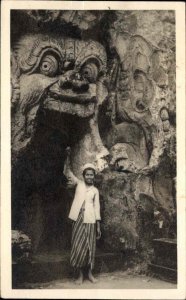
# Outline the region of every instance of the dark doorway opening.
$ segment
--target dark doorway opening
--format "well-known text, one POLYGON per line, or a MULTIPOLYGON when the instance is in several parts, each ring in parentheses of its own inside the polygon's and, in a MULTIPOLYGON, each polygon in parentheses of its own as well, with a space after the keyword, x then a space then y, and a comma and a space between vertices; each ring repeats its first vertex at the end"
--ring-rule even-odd
POLYGON ((20 156, 12 168, 12 228, 22 231, 30 236, 32 241, 33 249, 35 253, 42 251, 58 251, 64 249, 70 249, 71 231, 71 223, 68 217, 69 212, 74 193, 73 189, 69 191, 66 186, 66 179, 63 174, 64 164, 66 157, 66 147, 71 146, 79 140, 85 132, 85 124, 88 120, 72 116, 60 114, 55 112, 40 110, 37 117, 37 125, 36 132, 29 147, 20 156))

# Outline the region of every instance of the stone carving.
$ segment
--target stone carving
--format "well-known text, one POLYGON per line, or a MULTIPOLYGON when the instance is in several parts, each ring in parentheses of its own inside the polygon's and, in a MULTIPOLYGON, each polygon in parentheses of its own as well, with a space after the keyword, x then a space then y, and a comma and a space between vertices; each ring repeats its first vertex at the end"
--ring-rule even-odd
POLYGON ((76 10, 72 11, 72 10, 68 11, 68 10, 64 11, 50 10, 31 10, 26 13, 31 17, 38 22, 45 24, 48 23, 58 21, 69 23, 73 25, 74 26, 78 26, 78 28, 82 30, 86 30, 94 26, 101 18, 104 13, 104 11, 86 11, 82 10, 78 11, 76 10))
MULTIPOLYGON (((145 248, 145 243, 152 238, 151 225, 155 210, 169 211, 176 207, 175 194, 176 161, 175 153, 176 149, 175 128, 176 124, 175 109, 175 65, 174 16, 173 12, 137 11, 117 11, 109 12, 99 11, 25 11, 31 26, 31 33, 13 42, 11 57, 12 67, 11 73, 12 95, 12 159, 14 164, 17 158, 24 157, 24 150, 32 149, 34 158, 38 156, 36 147, 32 144, 37 135, 38 124, 41 120, 41 113, 46 116, 45 121, 47 125, 43 130, 44 142, 40 142, 40 156, 45 155, 43 162, 48 164, 44 176, 37 171, 42 168, 42 162, 35 171, 33 166, 38 165, 28 157, 36 184, 29 199, 36 204, 37 209, 32 207, 31 211, 37 211, 36 221, 30 221, 36 225, 32 228, 34 245, 36 250, 44 230, 44 218, 53 208, 57 219, 57 213, 61 207, 60 216, 65 211, 63 218, 63 227, 68 231, 66 220, 70 208, 65 191, 54 194, 53 190, 57 190, 57 183, 53 189, 48 183, 38 184, 44 178, 61 177, 54 174, 60 161, 62 171, 65 160, 64 150, 67 146, 71 146, 71 162, 72 170, 79 178, 82 164, 89 161, 97 163, 100 177, 97 183, 100 191, 103 222, 102 226, 105 246, 113 250, 145 248), (49 163, 49 152, 52 156, 52 162, 56 160, 55 165, 49 163), (80 39, 67 37, 69 33, 73 33, 80 39), (60 133, 57 139, 55 134, 56 128, 60 133), (167 22, 172 24, 170 28, 166 27, 167 22), (145 223, 149 230, 144 230, 145 223), (56 145, 53 149, 52 139, 56 145), (63 198, 63 206, 59 200, 63 198), (98 37, 94 36, 99 31, 98 37), (52 145, 46 147, 46 143, 52 145)), ((63 238, 67 238, 63 231, 63 238)))
MULTIPOLYGON (((12 152, 16 155, 28 145, 33 137, 36 126, 36 119, 39 108, 56 111, 62 114, 68 114, 87 119, 87 132, 83 138, 88 141, 86 151, 78 144, 78 151, 82 152, 85 160, 99 160, 109 152, 104 147, 100 138, 97 122, 97 117, 99 105, 103 102, 104 98, 107 94, 107 90, 104 86, 104 76, 106 69, 106 54, 104 48, 98 43, 91 41, 84 42, 79 40, 69 39, 63 39, 54 36, 40 35, 30 35, 22 38, 14 47, 12 57, 12 120, 12 152), (91 146, 91 157, 89 154, 91 146)), ((83 144, 86 142, 82 141, 79 143, 83 144)), ((75 172, 79 167, 77 165, 75 172)))
POLYGON ((126 143, 116 143, 110 150, 110 152, 112 159, 110 163, 112 165, 114 165, 114 169, 121 171, 126 171, 135 172, 144 166, 144 160, 141 154, 140 152, 139 154, 137 147, 131 145, 126 143))
MULTIPOLYGON (((139 128, 134 136, 130 138, 131 133, 129 128, 128 133, 124 131, 123 135, 128 135, 127 139, 133 139, 134 144, 139 138, 139 130, 141 130, 141 147, 138 143, 139 150, 143 157, 144 162, 143 167, 138 165, 138 169, 141 169, 146 166, 150 169, 157 168, 160 161, 160 157, 163 152, 164 146, 165 136, 169 131, 170 127, 168 113, 168 85, 166 69, 167 65, 162 58, 164 54, 159 48, 152 45, 139 35, 119 34, 115 43, 115 47, 121 61, 118 72, 118 76, 115 88, 116 89, 115 96, 111 95, 110 104, 115 112, 113 128, 109 134, 110 135, 113 130, 118 143, 117 132, 126 127, 125 123, 132 124, 127 127, 134 127, 134 122, 139 128)), ((138 164, 139 159, 137 156, 133 160, 134 163, 138 164)), ((120 137, 120 142, 124 138, 120 137)), ((124 143, 127 143, 126 138, 124 143)))
MULTIPOLYGON (((120 181, 121 173, 123 173, 123 185, 128 182, 130 192, 127 197, 133 204, 126 206, 130 207, 131 213, 126 212, 124 207, 120 207, 117 214, 118 224, 123 224, 123 234, 124 228, 128 228, 124 238, 121 237, 121 232, 115 228, 115 213, 111 219, 107 218, 104 225, 105 232, 114 227, 115 233, 115 239, 112 240, 112 247, 121 248, 135 248, 138 237, 142 238, 143 249, 145 246, 145 240, 149 240, 152 236, 153 229, 149 222, 152 220, 153 213, 159 206, 166 212, 172 210, 175 205, 171 188, 173 184, 173 173, 171 176, 171 163, 169 159, 165 159, 168 146, 171 136, 174 135, 174 124, 170 125, 170 115, 169 111, 171 94, 169 80, 169 73, 172 68, 173 60, 170 60, 170 52, 152 44, 142 36, 124 31, 117 30, 112 28, 110 31, 111 37, 111 45, 115 50, 119 58, 115 58, 108 75, 110 79, 108 105, 107 103, 106 114, 110 120, 109 130, 105 131, 102 135, 105 144, 109 150, 111 155, 110 165, 113 170, 120 172, 120 175, 114 174, 116 182, 120 181), (149 232, 142 237, 143 225, 146 221, 149 225, 149 232), (129 221, 121 216, 122 213, 128 215, 129 221)), ((108 181, 110 189, 114 193, 109 193, 103 183, 102 188, 105 201, 105 212, 107 217, 107 209, 111 211, 115 209, 115 204, 127 191, 126 186, 123 193, 121 186, 117 189, 113 181, 105 175, 103 180, 108 181)), ((107 240, 106 243, 110 244, 107 240)))

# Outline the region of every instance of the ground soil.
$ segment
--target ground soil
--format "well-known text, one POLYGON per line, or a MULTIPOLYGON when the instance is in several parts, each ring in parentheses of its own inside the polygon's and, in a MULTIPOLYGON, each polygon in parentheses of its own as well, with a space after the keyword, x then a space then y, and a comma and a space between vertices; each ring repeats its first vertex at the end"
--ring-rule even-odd
POLYGON ((176 284, 164 281, 159 279, 144 275, 134 275, 127 272, 117 271, 118 272, 106 273, 102 273, 95 276, 98 281, 94 284, 85 279, 82 285, 77 285, 74 278, 70 279, 64 278, 66 279, 57 280, 45 283, 35 283, 33 284, 29 283, 25 283, 23 287, 30 289, 88 289, 176 289, 176 284))

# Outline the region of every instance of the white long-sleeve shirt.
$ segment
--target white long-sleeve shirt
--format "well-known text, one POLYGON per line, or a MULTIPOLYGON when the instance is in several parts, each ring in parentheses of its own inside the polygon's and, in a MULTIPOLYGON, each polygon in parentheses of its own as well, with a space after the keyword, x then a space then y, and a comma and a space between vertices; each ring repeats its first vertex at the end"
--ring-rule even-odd
POLYGON ((69 218, 75 221, 77 220, 80 210, 81 209, 84 202, 85 202, 84 207, 84 223, 94 223, 98 220, 101 220, 100 213, 99 190, 96 187, 92 185, 87 187, 84 181, 77 180, 77 184, 74 199, 72 203, 71 210, 70 208, 69 218))
POLYGON ((85 182, 81 180, 78 179, 71 171, 69 167, 69 157, 64 168, 64 175, 67 177, 69 186, 73 186, 76 185, 75 195, 72 204, 69 215, 69 218, 75 221, 77 220, 80 210, 81 209, 84 202, 85 202, 84 207, 84 223, 94 223, 98 220, 101 220, 100 213, 100 208, 99 193, 98 189, 94 186, 93 185, 89 186, 86 186, 85 182))

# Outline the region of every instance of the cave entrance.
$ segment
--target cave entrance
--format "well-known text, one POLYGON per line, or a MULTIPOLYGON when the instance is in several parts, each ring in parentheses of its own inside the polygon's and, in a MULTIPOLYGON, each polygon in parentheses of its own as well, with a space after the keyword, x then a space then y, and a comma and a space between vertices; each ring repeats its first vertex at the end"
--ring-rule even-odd
POLYGON ((33 248, 34 252, 68 249, 70 248, 71 232, 71 223, 68 216, 74 193, 73 189, 69 191, 66 187, 66 179, 63 173, 64 164, 66 157, 66 147, 71 146, 80 140, 85 132, 87 119, 83 119, 70 115, 63 115, 56 112, 41 110, 38 115, 37 127, 36 132, 28 149, 21 155, 16 164, 12 169, 12 228, 21 230, 30 236, 32 240, 33 248))

